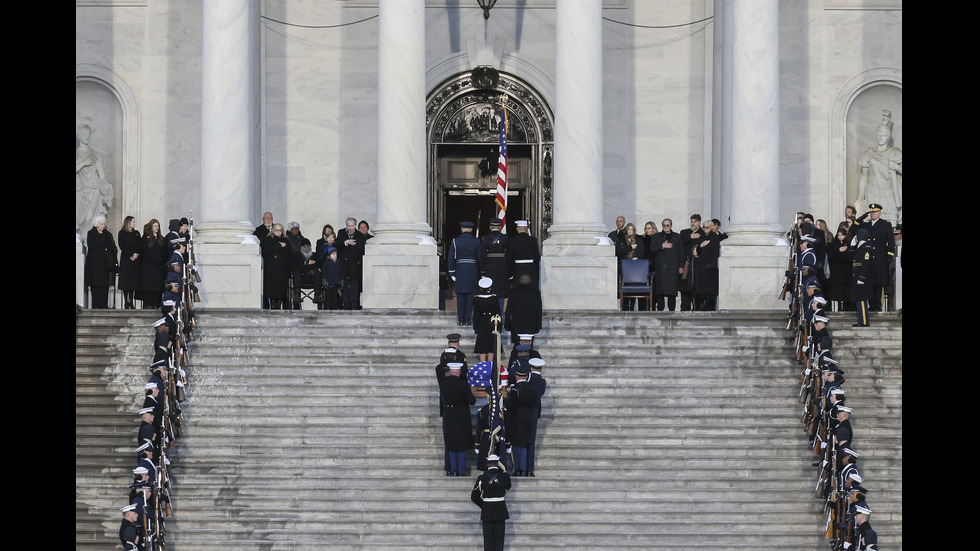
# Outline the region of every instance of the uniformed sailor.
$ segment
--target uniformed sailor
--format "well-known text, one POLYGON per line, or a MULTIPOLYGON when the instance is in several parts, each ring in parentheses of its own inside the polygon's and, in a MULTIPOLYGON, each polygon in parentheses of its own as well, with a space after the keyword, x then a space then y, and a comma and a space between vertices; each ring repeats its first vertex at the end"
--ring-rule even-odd
POLYGON ((855 225, 862 229, 866 229, 868 233, 867 240, 871 249, 870 265, 870 282, 873 288, 869 300, 870 311, 879 311, 883 308, 882 301, 885 288, 889 286, 892 266, 896 248, 894 230, 890 222, 881 218, 882 205, 872 202, 869 206, 869 212, 855 220, 855 225), (866 220, 866 216, 870 216, 870 220, 866 220))
POLYGON ((507 427, 507 437, 512 448, 515 476, 528 476, 527 456, 531 434, 532 418, 537 413, 534 409, 538 402, 536 391, 528 382, 529 372, 523 362, 517 362, 515 374, 515 382, 508 390, 508 395, 504 400, 505 420, 509 420, 507 427))
POLYGON ((481 508, 481 520, 483 525, 484 545, 484 551, 502 551, 504 547, 505 523, 509 516, 505 500, 506 493, 511 487, 510 475, 499 468, 499 457, 494 454, 487 457, 487 470, 477 477, 475 484, 471 492, 471 501, 481 508))
POLYGON ((475 336, 474 354, 478 354, 480 361, 493 360, 497 350, 497 341, 494 331, 495 325, 493 321, 495 317, 499 319, 501 312, 499 308, 499 301, 492 291, 493 281, 490 277, 484 277, 479 280, 480 293, 473 300, 473 329, 475 336))
POLYGON ((460 223, 461 234, 455 238, 451 242, 447 260, 450 278, 455 282, 455 291, 457 298, 457 325, 470 325, 473 309, 473 298, 477 288, 477 282, 479 278, 479 269, 484 256, 484 250, 479 240, 472 235, 474 224, 468 221, 464 221, 460 223))
POLYGON ((137 522, 138 517, 135 504, 130 504, 121 508, 123 518, 119 530, 118 535, 124 551, 137 551, 143 549, 142 528, 137 522))
POLYGON ((546 391, 547 387, 547 382, 542 373, 542 369, 546 362, 540 358, 529 358, 528 363, 530 367, 528 382, 534 389, 536 394, 537 399, 531 419, 531 431, 527 453, 527 471, 526 476, 535 477, 535 459, 536 439, 538 423, 541 416, 542 406, 542 398, 546 391))
POLYGON ((518 333, 518 342, 512 349, 507 365, 510 366, 521 354, 521 346, 526 346, 525 353, 524 355, 530 358, 542 358, 539 352, 533 348, 533 340, 535 335, 531 333, 518 333))

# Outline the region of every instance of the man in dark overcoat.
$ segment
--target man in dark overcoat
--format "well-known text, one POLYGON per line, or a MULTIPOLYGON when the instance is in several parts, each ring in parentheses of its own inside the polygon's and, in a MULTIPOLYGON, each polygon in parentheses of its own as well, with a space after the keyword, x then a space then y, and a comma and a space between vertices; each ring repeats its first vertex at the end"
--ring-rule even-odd
POLYGON ((662 231, 654 235, 650 240, 650 252, 653 256, 653 264, 656 275, 655 280, 655 302, 657 311, 662 311, 666 308, 671 311, 676 310, 676 297, 679 290, 680 277, 683 272, 683 266, 685 254, 679 234, 673 231, 671 219, 663 219, 662 224, 662 231))

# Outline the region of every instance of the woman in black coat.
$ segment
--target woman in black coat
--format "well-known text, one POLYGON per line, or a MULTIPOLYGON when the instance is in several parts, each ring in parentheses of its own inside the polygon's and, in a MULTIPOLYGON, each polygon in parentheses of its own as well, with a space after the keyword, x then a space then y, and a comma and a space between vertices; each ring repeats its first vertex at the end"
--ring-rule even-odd
POLYGON ((828 300, 837 302, 840 311, 853 311, 854 303, 851 297, 851 283, 852 261, 853 252, 850 248, 847 238, 848 232, 845 227, 839 227, 836 236, 827 246, 827 255, 830 273, 828 284, 828 300))
POLYGON ((118 233, 118 244, 120 251, 119 273, 118 288, 123 291, 125 309, 135 309, 135 293, 139 288, 139 272, 142 260, 140 256, 141 244, 141 235, 135 228, 135 217, 127 216, 124 220, 122 227, 118 233))
POLYGON ((261 249, 264 262, 263 271, 263 308, 270 309, 283 309, 285 305, 289 305, 288 286, 291 275, 292 249, 281 224, 277 223, 272 226, 270 233, 262 240, 261 249))
POLYGON ((172 251, 161 233, 159 220, 151 219, 144 227, 141 242, 140 256, 142 259, 139 274, 138 292, 137 297, 141 300, 143 309, 160 309, 162 301, 163 285, 165 277, 165 266, 171 255, 172 251))
POLYGON ((720 257, 720 244, 722 240, 727 239, 727 234, 720 233, 720 220, 712 219, 709 224, 703 238, 693 249, 693 254, 696 260, 693 264, 695 273, 694 278, 694 291, 695 299, 694 310, 709 311, 715 310, 719 288, 719 276, 718 261, 720 257))
MULTIPOLYGON (((639 262, 643 261, 647 266, 649 272, 649 260, 647 260, 646 248, 650 243, 637 234, 636 226, 632 223, 625 224, 623 233, 616 243, 616 255, 618 260, 617 264, 619 277, 622 278, 622 273, 621 260, 629 260, 639 262)), ((632 311, 637 302, 637 298, 626 298, 624 306, 624 311, 632 311)))
POLYGON ((111 233, 106 229, 107 223, 105 216, 97 216, 94 221, 94 226, 88 232, 86 242, 87 251, 85 262, 84 285, 90 289, 92 299, 91 308, 96 309, 108 309, 108 288, 114 283, 115 273, 118 269, 117 248, 111 233))

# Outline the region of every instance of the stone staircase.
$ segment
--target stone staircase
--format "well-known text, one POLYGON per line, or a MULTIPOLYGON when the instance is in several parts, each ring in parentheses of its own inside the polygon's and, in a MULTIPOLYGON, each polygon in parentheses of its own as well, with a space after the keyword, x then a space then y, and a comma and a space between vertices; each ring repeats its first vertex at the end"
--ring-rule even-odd
MULTIPOLYGON (((550 312, 535 345, 547 362, 543 373, 549 384, 539 428, 536 478, 516 478, 508 495, 507 549, 563 549, 724 550, 824 549, 822 505, 813 495, 816 473, 800 421, 798 374, 783 314, 754 312, 692 313, 550 312)), ((286 312, 214 310, 199 313, 198 341, 191 344, 190 384, 183 410, 188 433, 172 451, 174 516, 168 519, 167 550, 230 549, 273 551, 308 549, 419 550, 481 548, 479 509, 468 500, 474 477, 444 477, 434 368, 446 334, 457 330, 454 313, 433 311, 286 312)), ((148 375, 154 313, 137 311, 83 311, 76 328, 76 550, 120 548, 116 534, 132 466, 140 390, 148 375)), ((874 317, 871 328, 852 330, 850 313, 831 315, 836 355, 846 372, 848 401, 873 521, 884 549, 902 548, 902 319, 889 313, 874 317)), ((463 351, 472 350, 472 335, 464 333, 463 351)))

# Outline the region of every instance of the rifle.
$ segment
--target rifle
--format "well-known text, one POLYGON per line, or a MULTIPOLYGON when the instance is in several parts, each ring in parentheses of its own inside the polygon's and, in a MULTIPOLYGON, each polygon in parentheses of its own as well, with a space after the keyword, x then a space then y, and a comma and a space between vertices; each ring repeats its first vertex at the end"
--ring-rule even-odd
POLYGON ((144 495, 142 517, 144 544, 145 551, 154 551, 154 546, 152 534, 150 530, 148 517, 149 511, 147 509, 147 501, 144 495))
MULTIPOLYGON (((191 210, 191 215, 189 219, 188 238, 188 258, 192 267, 191 270, 193 279, 195 283, 199 283, 202 281, 201 277, 196 269, 197 264, 193 246, 193 238, 194 232, 193 228, 194 224, 193 213, 191 210)), ((200 302, 199 297, 195 295, 195 302, 200 302)))
POLYGON ((787 268, 787 274, 779 296, 780 301, 785 300, 787 292, 791 291, 794 286, 792 280, 795 276, 795 260, 798 241, 798 234, 797 229, 798 227, 795 223, 791 231, 792 237, 791 242, 790 240, 791 248, 787 268))

